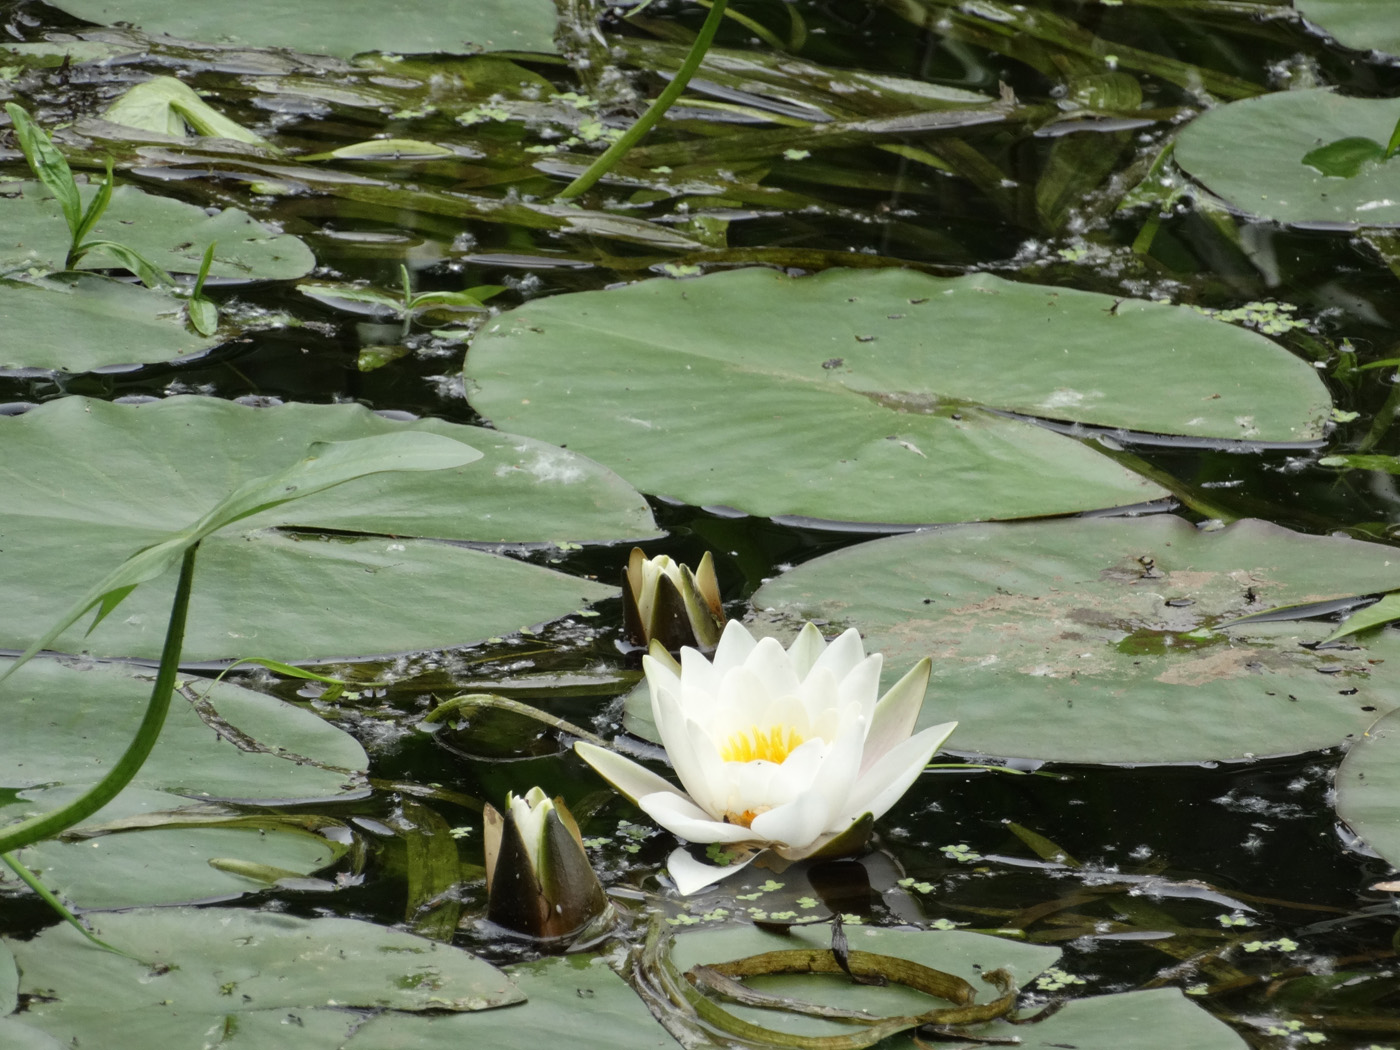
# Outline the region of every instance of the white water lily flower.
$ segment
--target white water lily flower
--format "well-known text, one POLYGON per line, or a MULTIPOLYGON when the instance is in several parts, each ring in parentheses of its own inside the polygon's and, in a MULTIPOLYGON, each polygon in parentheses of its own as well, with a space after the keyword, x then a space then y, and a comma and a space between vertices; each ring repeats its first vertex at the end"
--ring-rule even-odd
MULTIPOLYGON (((901 797, 957 725, 949 722, 913 734, 930 674, 931 662, 925 657, 883 696, 877 696, 883 657, 865 654, 859 633, 851 628, 828 645, 815 625, 808 622, 787 651, 775 638, 756 639, 737 621, 727 623, 712 662, 694 649, 683 648, 679 665, 656 646, 644 661, 655 723, 684 791, 615 752, 582 742, 574 744, 579 755, 662 826, 687 842, 731 844, 737 853, 768 847, 790 861, 812 856, 884 814, 901 797)), ((701 864, 682 848, 671 855, 668 866, 681 894, 693 893, 736 869, 701 864)))

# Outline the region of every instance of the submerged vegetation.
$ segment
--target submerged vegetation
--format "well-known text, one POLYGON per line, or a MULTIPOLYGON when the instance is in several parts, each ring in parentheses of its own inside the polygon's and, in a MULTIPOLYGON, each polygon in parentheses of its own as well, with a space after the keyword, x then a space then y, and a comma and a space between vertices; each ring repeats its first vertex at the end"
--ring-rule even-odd
POLYGON ((970 1045, 1113 1047, 1400 1047, 1395 925, 1400 815, 1397 493, 1400 51, 1391 16, 1364 0, 878 0, 459 0, 281 2, 0 0, 0 542, 0 675, 0 1046, 282 1046, 290 1023, 305 1047, 516 1045, 544 1030, 590 1045, 970 1045))

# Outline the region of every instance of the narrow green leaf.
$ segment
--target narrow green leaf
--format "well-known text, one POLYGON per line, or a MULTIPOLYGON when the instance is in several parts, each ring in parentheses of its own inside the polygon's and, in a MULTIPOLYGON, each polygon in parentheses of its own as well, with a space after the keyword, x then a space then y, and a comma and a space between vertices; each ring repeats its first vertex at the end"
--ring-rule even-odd
POLYGON ((217 241, 211 241, 205 249, 191 294, 192 299, 201 298, 204 285, 212 265, 217 241))
POLYGON ((218 308, 213 302, 206 298, 198 297, 190 299, 187 303, 187 312, 191 326, 202 336, 211 337, 217 332, 219 320, 218 308))
POLYGON ((78 189, 67 161, 54 146, 47 133, 35 123, 26 110, 14 103, 6 103, 5 108, 11 119, 21 148, 33 172, 58 200, 69 228, 75 239, 82 220, 82 207, 78 189))
MULTIPOLYGON (((106 167, 106 175, 97 192, 82 215, 78 227, 73 233, 71 249, 78 249, 95 224, 101 217, 110 203, 114 182, 112 161, 109 157, 106 167)), ((71 265, 64 268, 72 269, 71 265)))
POLYGON ((1351 178, 1357 175, 1367 164, 1384 160, 1388 155, 1386 149, 1372 139, 1356 136, 1341 139, 1309 151, 1303 158, 1303 162, 1329 177, 1351 178))
POLYGON ((118 259, 124 267, 134 274, 149 288, 169 287, 174 285, 174 281, 170 274, 135 250, 119 242, 98 239, 89 241, 79 246, 69 259, 67 268, 71 269, 89 253, 96 250, 101 250, 118 259))
POLYGON ((1395 127, 1392 132, 1385 151, 1384 159, 1388 160, 1396 154, 1400 149, 1400 120, 1397 120, 1395 127))
POLYGON ((1325 644, 1356 633, 1400 620, 1400 594, 1392 593, 1386 595, 1376 602, 1352 614, 1319 644, 1325 644))

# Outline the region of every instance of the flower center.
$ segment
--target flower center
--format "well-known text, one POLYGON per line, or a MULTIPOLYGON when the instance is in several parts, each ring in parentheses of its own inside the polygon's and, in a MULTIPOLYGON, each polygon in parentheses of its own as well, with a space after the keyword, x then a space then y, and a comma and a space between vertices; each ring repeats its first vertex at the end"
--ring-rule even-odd
POLYGON ((793 750, 803 743, 803 737, 790 726, 772 726, 764 730, 755 725, 732 734, 720 749, 722 759, 727 762, 768 761, 781 764, 793 750))

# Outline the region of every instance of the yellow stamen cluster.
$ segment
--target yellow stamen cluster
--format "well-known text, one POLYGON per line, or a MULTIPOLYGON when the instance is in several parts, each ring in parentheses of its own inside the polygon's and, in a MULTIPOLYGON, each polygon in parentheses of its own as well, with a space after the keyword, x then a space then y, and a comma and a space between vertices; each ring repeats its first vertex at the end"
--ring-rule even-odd
POLYGON ((732 734, 721 748, 721 756, 725 762, 768 761, 781 764, 793 750, 803 743, 803 737, 790 726, 774 726, 762 731, 755 725, 745 730, 732 734))

